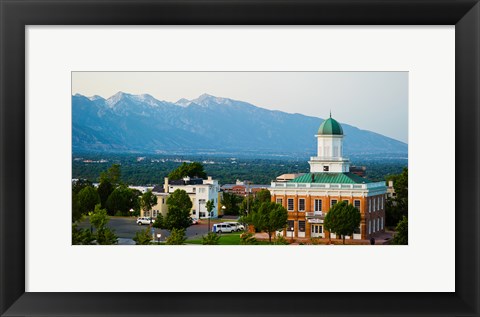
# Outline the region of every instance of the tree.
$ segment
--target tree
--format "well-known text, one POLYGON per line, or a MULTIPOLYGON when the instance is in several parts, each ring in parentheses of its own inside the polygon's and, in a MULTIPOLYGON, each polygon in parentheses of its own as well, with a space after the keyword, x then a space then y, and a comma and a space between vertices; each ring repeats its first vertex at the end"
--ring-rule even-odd
POLYGON ((149 190, 140 196, 140 206, 144 212, 150 211, 151 210, 153 206, 157 204, 157 196, 153 194, 151 190, 149 190))
POLYGON ((404 168, 401 174, 395 175, 390 175, 386 177, 386 181, 393 181, 396 197, 387 198, 385 206, 386 213, 386 217, 385 221, 387 226, 394 226, 403 219, 403 216, 408 217, 408 169, 404 168))
POLYGON ((225 192, 224 191, 223 196, 221 202, 222 206, 225 206, 225 214, 228 215, 238 215, 239 213, 239 205, 242 201, 241 197, 237 196, 237 195, 225 192))
POLYGON ((72 224, 72 244, 75 245, 88 245, 92 244, 93 240, 95 239, 90 230, 88 229, 82 229, 78 228, 76 224, 72 224))
POLYGON ((286 227, 287 223, 288 214, 286 209, 281 205, 274 202, 269 201, 261 203, 249 214, 244 218, 246 223, 253 225, 257 230, 267 232, 269 237, 269 241, 271 244, 271 238, 273 233, 277 230, 282 229, 286 227))
POLYGON ((83 215, 94 210, 95 206, 100 203, 100 198, 96 189, 92 186, 87 186, 80 190, 80 191, 77 196, 78 209, 81 214, 83 215))
POLYGON ((114 187, 110 181, 106 180, 102 180, 99 184, 98 188, 97 189, 98 194, 99 194, 101 206, 102 208, 106 208, 106 203, 108 198, 113 191, 114 189, 114 187))
POLYGON ((205 245, 218 245, 219 243, 220 236, 217 234, 213 232, 208 232, 208 234, 202 237, 202 244, 205 245))
POLYGON ((210 233, 210 223, 211 213, 214 207, 215 207, 214 202, 213 200, 208 200, 206 204, 206 208, 208 213, 208 230, 210 233))
POLYGON ((176 180, 181 179, 188 176, 189 177, 197 177, 205 179, 207 176, 205 172, 204 173, 204 168, 202 164, 197 162, 193 162, 189 164, 188 164, 184 162, 184 163, 174 170, 168 175, 169 179, 176 180))
POLYGON ((156 220, 154 226, 172 231, 172 229, 186 229, 192 224, 192 220, 190 216, 190 212, 192 207, 192 203, 186 191, 179 189, 177 189, 168 197, 166 202, 168 207, 168 211, 165 217, 159 215, 156 220))
POLYGON ((342 201, 343 202, 338 203, 331 207, 329 211, 325 217, 324 222, 325 229, 329 231, 343 236, 343 244, 345 244, 345 235, 351 235, 354 233, 355 229, 359 227, 361 218, 359 210, 352 205, 342 201))
POLYGON ((403 216, 402 220, 397 224, 396 229, 397 232, 392 240, 392 244, 399 245, 408 245, 408 218, 404 216, 403 216))
POLYGON ((100 183, 104 181, 108 181, 109 182, 115 186, 119 184, 120 184, 121 178, 121 169, 120 164, 112 164, 112 165, 106 172, 102 172, 100 175, 100 183))
POLYGON ((89 181, 85 179, 77 179, 73 181, 72 182, 72 192, 77 194, 84 188, 88 186, 93 186, 93 184, 89 181))
POLYGON ((118 243, 118 239, 113 230, 107 227, 109 220, 106 209, 101 208, 100 204, 97 204, 94 211, 89 213, 90 222, 95 228, 95 232, 94 236, 98 244, 103 245, 110 245, 118 243))
POLYGON ((151 244, 152 239, 152 235, 150 233, 150 229, 148 228, 144 229, 146 230, 141 230, 136 232, 135 237, 132 239, 135 241, 136 245, 147 245, 151 244))
POLYGON ((261 203, 266 202, 270 202, 271 200, 271 195, 269 190, 266 189, 262 189, 256 193, 255 198, 255 199, 261 203))
POLYGON ((107 200, 106 205, 107 210, 110 215, 121 215, 125 216, 129 215, 129 209, 138 209, 139 202, 138 197, 133 190, 124 185, 121 185, 114 190, 110 195, 107 200))
POLYGON ((185 233, 185 229, 181 229, 173 228, 170 233, 170 235, 171 236, 167 237, 166 242, 167 245, 182 245, 184 244, 186 240, 185 233))

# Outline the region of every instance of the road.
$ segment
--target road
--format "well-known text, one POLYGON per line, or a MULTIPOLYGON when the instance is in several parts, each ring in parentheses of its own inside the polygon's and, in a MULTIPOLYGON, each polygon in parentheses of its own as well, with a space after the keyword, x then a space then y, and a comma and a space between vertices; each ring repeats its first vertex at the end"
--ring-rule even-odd
MULTIPOLYGON (((140 226, 136 224, 136 217, 117 217, 111 216, 108 225, 108 227, 114 230, 116 235, 120 238, 127 239, 132 239, 135 235, 136 232, 143 230, 150 226, 146 225, 140 226)), ((199 224, 193 225, 186 229, 186 234, 187 238, 193 238, 202 236, 208 232, 207 228, 208 224, 208 220, 200 220, 199 224)), ((169 231, 156 228, 154 228, 155 238, 157 233, 161 233, 161 241, 165 241, 165 238, 169 236, 169 231)), ((90 228, 90 224, 88 218, 79 224, 79 228, 90 228)), ((214 219, 216 220, 211 219, 210 227, 214 223, 220 220, 214 219)), ((223 221, 231 221, 233 220, 223 219, 223 221)))

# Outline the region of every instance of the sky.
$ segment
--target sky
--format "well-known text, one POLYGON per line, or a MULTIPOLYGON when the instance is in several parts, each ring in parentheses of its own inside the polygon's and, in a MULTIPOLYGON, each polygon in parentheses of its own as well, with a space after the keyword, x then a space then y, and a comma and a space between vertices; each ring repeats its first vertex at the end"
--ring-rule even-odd
POLYGON ((159 100, 174 102, 182 98, 192 100, 205 93, 210 95, 244 101, 263 108, 307 115, 326 119, 331 114, 337 121, 355 126, 361 129, 376 132, 403 142, 408 143, 408 72, 72 72, 72 95, 77 93, 87 96, 97 95, 107 98, 120 91, 133 94, 149 94, 159 100))

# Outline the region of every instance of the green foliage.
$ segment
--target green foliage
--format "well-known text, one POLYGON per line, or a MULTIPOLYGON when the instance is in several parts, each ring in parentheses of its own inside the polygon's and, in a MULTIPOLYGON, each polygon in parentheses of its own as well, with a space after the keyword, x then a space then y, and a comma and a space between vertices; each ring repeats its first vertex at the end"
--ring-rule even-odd
POLYGON ((189 177, 196 177, 203 178, 203 179, 207 178, 207 174, 204 172, 204 168, 202 164, 195 162, 188 164, 184 162, 181 166, 174 170, 168 175, 169 179, 176 180, 178 180, 188 176, 189 177))
POLYGON ((121 168, 119 164, 112 164, 112 165, 106 172, 102 172, 100 176, 100 182, 107 181, 114 185, 115 186, 119 184, 120 184, 121 178, 121 168))
POLYGON ((88 229, 82 229, 78 228, 76 224, 72 224, 72 244, 75 245, 88 245, 92 244, 93 240, 95 239, 90 230, 88 229))
POLYGON ((271 200, 271 196, 270 191, 266 189, 262 189, 256 193, 255 199, 261 203, 266 202, 270 202, 271 200))
POLYGON ((212 211, 215 207, 214 202, 213 200, 210 200, 206 202, 206 208, 208 212, 209 217, 211 217, 211 213, 212 211))
POLYGON ((96 189, 92 186, 87 186, 82 189, 79 192, 77 196, 78 209, 81 214, 84 215, 94 210, 95 206, 100 203, 100 198, 96 189))
MULTIPOLYGON (((179 167, 178 159, 186 159, 199 162, 206 160, 213 160, 215 164, 205 164, 205 172, 219 180, 219 184, 235 183, 236 179, 248 179, 257 184, 268 184, 278 176, 285 173, 304 172, 309 172, 308 156, 301 158, 252 158, 240 157, 236 159, 237 164, 232 164, 230 157, 221 157, 214 155, 187 155, 141 154, 147 159, 140 161, 136 159, 140 154, 120 153, 92 153, 74 153, 72 160, 72 178, 85 179, 100 182, 100 174, 106 170, 110 163, 84 163, 83 159, 88 159, 96 161, 103 159, 121 164, 121 173, 122 181, 128 184, 144 185, 161 184, 171 171, 179 167), (81 156, 82 160, 77 160, 81 156)), ((361 157, 349 156, 353 166, 367 166, 367 177, 372 180, 379 181, 385 180, 385 175, 401 173, 405 163, 404 159, 379 159, 362 155, 361 157)))
POLYGON ((107 180, 103 180, 99 185, 97 189, 98 194, 99 194, 101 206, 102 208, 106 208, 106 203, 108 199, 108 198, 113 191, 114 189, 114 185, 113 187, 112 183, 107 180))
POLYGON ((359 227, 361 218, 359 210, 352 205, 342 201, 343 202, 338 203, 331 207, 329 211, 325 217, 324 223, 325 229, 335 233, 343 236, 343 244, 345 244, 345 235, 352 235, 355 229, 359 227))
POLYGON ((168 211, 166 217, 157 218, 155 222, 154 226, 165 229, 169 230, 176 229, 186 229, 192 224, 192 220, 190 216, 190 211, 192 207, 192 203, 187 193, 183 190, 177 189, 168 197, 166 202, 168 207, 168 211))
POLYGON ((242 198, 234 194, 223 192, 223 197, 221 201, 222 206, 225 206, 225 214, 228 215, 238 215, 239 213, 239 205, 242 201, 242 198))
POLYGON ((276 238, 274 242, 275 245, 288 245, 289 243, 286 239, 285 237, 280 234, 277 234, 276 238))
POLYGON ((111 215, 119 214, 125 216, 130 216, 130 209, 138 209, 139 205, 139 200, 136 192, 129 188, 124 185, 121 185, 114 190, 107 199, 106 206, 108 213, 111 215))
POLYGON ((142 195, 141 194, 140 201, 140 207, 145 211, 149 211, 151 210, 153 206, 157 204, 157 196, 154 195, 151 190, 149 190, 142 195))
POLYGON ((404 216, 403 216, 402 220, 397 224, 396 228, 396 232, 397 232, 392 240, 392 244, 397 245, 408 245, 408 218, 404 216))
POLYGON ((90 222, 95 228, 95 232, 94 237, 99 245, 110 245, 118 243, 118 239, 113 230, 107 227, 109 219, 108 215, 106 210, 101 208, 100 204, 97 204, 94 211, 89 213, 90 222))
POLYGON ((162 214, 160 212, 155 219, 153 225, 153 227, 158 228, 164 228, 164 218, 162 214))
POLYGON ((258 243, 258 242, 252 233, 245 232, 240 235, 240 244, 243 245, 254 245, 258 243))
POLYGON ((89 181, 85 179, 77 179, 73 181, 72 182, 72 193, 78 194, 82 189, 88 186, 93 186, 93 184, 89 181))
POLYGON ((208 234, 202 237, 202 244, 205 245, 218 245, 219 243, 220 237, 221 236, 213 232, 208 232, 208 234))
POLYGON ((185 229, 181 229, 173 228, 170 233, 170 235, 171 236, 167 237, 166 242, 167 245, 182 245, 185 243, 186 239, 185 233, 185 229))
POLYGON ((240 215, 246 215, 247 213, 247 211, 251 211, 258 208, 259 201, 257 200, 252 196, 248 196, 244 198, 240 205, 240 209, 239 211, 240 215))
POLYGON ((310 240, 312 245, 317 245, 321 244, 321 238, 317 237, 312 237, 310 240))
POLYGON ((254 209, 246 216, 241 219, 249 224, 254 226, 259 231, 267 232, 269 236, 269 242, 271 242, 271 237, 273 233, 277 230, 282 229, 286 227, 287 223, 288 214, 286 209, 281 205, 274 202, 267 201, 269 202, 258 203, 254 205, 254 209))
POLYGON ((136 245, 147 245, 151 244, 152 239, 152 235, 150 233, 150 229, 148 228, 144 229, 146 230, 137 231, 134 238, 132 239, 135 241, 136 245))
POLYGON ((390 175, 385 179, 388 181, 392 180, 395 191, 397 197, 387 198, 385 206, 386 214, 385 224, 388 226, 393 226, 403 219, 403 217, 408 217, 408 169, 404 168, 401 174, 395 175, 390 175))

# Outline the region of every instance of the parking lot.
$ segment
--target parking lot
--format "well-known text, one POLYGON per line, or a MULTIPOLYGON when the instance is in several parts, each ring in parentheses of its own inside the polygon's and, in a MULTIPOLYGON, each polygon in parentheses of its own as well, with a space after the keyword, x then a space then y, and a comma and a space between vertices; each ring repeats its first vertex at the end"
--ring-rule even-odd
MULTIPOLYGON (((125 239, 133 239, 137 231, 144 230, 150 226, 144 225, 140 226, 136 224, 136 217, 115 217, 111 216, 108 225, 111 229, 115 230, 115 234, 120 238, 125 239)), ((208 220, 201 219, 198 224, 190 226, 186 231, 187 238, 191 238, 195 239, 200 237, 208 232, 208 220)), ((169 231, 156 228, 154 228, 155 237, 157 233, 161 233, 161 241, 165 241, 165 238, 169 236, 169 231)), ((210 228, 215 223, 226 221, 235 221, 235 220, 224 218, 220 219, 211 219, 210 224, 210 228)), ((90 224, 88 218, 79 224, 79 228, 90 228, 90 224)))

